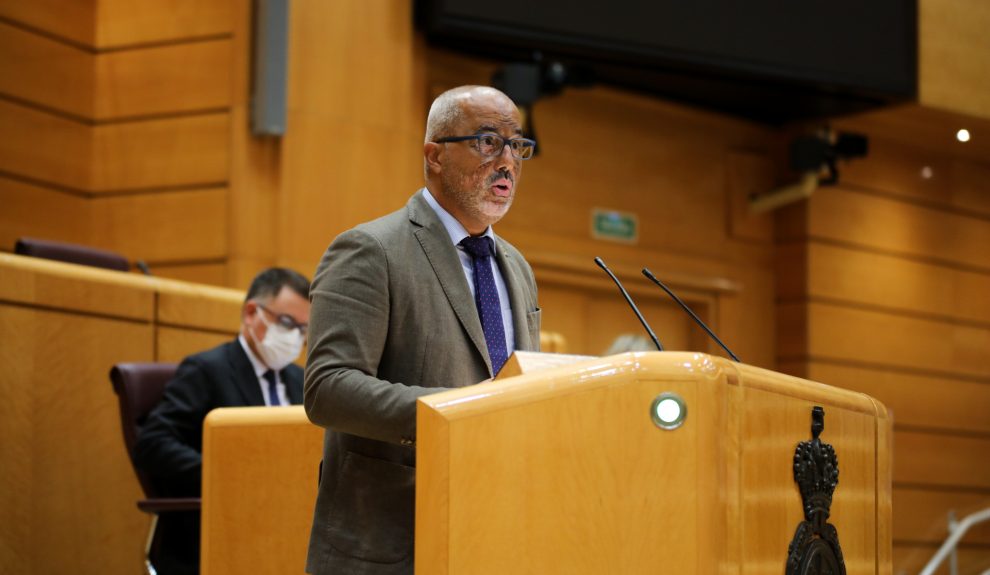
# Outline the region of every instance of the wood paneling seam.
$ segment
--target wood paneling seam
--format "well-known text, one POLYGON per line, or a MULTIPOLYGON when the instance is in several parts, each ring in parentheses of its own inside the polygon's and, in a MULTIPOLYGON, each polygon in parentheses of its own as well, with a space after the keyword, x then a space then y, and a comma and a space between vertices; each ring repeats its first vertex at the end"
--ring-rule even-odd
POLYGON ((981 328, 990 328, 990 322, 984 322, 965 319, 948 315, 920 311, 910 308, 901 308, 864 303, 840 298, 834 298, 826 296, 812 296, 801 298, 783 298, 776 300, 776 303, 791 304, 798 303, 818 303, 884 314, 938 322, 954 325, 960 325, 981 328))
POLYGON ((226 257, 218 257, 216 258, 188 259, 170 260, 157 260, 147 259, 143 260, 154 272, 154 266, 171 266, 204 265, 226 264, 230 260, 226 257))
MULTIPOLYGON (((853 193, 895 201, 901 203, 913 205, 927 209, 990 222, 990 214, 984 214, 980 212, 958 207, 953 205, 934 201, 915 196, 908 196, 860 185, 851 185, 841 184, 839 189, 853 193)), ((977 162, 971 162, 980 165, 984 165, 977 162)))
POLYGON ((55 108, 17 97, 5 92, 0 92, 0 100, 22 107, 29 108, 35 111, 78 123, 84 125, 90 126, 96 123, 91 119, 55 108))
POLYGON ((811 242, 864 252, 899 258, 904 260, 933 265, 955 270, 986 274, 990 274, 990 267, 981 267, 939 258, 929 257, 883 249, 853 242, 838 240, 809 234, 805 239, 811 242))
POLYGON ((934 491, 952 493, 964 493, 982 495, 990 495, 990 487, 983 487, 968 485, 948 485, 895 481, 892 482, 892 487, 896 489, 908 489, 934 491))
POLYGON ((777 364, 792 363, 806 363, 813 362, 844 366, 850 366, 910 375, 914 374, 926 376, 966 381, 984 384, 990 384, 990 377, 943 371, 901 367, 897 364, 888 364, 867 362, 845 358, 840 358, 828 356, 803 354, 795 355, 776 355, 777 364))
POLYGON ((13 307, 38 310, 63 314, 95 318, 139 324, 140 325, 148 325, 152 324, 152 320, 148 319, 143 319, 127 316, 68 308, 7 299, 0 297, 0 305, 7 305, 13 307))
POLYGON ((0 22, 27 32, 73 48, 86 53, 96 55, 108 53, 163 47, 177 45, 201 43, 232 39, 234 36, 233 32, 219 33, 157 41, 132 43, 113 46, 101 47, 90 45, 50 32, 11 18, 0 16, 0 22))
POLYGON ((77 197, 90 199, 116 198, 129 196, 190 191, 197 191, 228 188, 229 182, 225 181, 184 184, 133 189, 126 189, 99 191, 89 191, 13 173, 0 170, 0 177, 14 181, 77 197))
POLYGON ((0 22, 19 29, 29 33, 37 35, 56 42, 79 50, 88 53, 95 53, 94 48, 80 42, 53 33, 7 17, 0 16, 0 22))
MULTIPOLYGON (((155 324, 157 333, 157 328, 166 328, 179 329, 184 331, 202 333, 222 335, 230 335, 232 331, 218 328, 209 328, 196 326, 192 326, 188 324, 176 324, 158 321, 156 316, 155 324)), ((156 308, 156 315, 157 313, 157 306, 156 308)))
POLYGON ((131 116, 123 116, 111 118, 94 120, 87 122, 94 126, 99 126, 114 125, 180 118, 222 114, 229 114, 231 110, 231 106, 223 107, 207 108, 150 114, 146 114, 131 116))
POLYGON ((229 40, 234 38, 234 33, 221 33, 198 36, 191 36, 182 38, 149 42, 143 42, 113 46, 93 48, 94 54, 103 54, 126 51, 131 51, 190 44, 203 43, 225 40, 229 40))
POLYGON ((0 99, 15 105, 32 109, 38 112, 64 119, 86 126, 93 127, 143 122, 222 114, 230 114, 231 106, 174 111, 99 119, 88 118, 45 105, 22 99, 4 92, 0 92, 0 99))
POLYGON ((0 170, 0 179, 5 179, 36 187, 43 188, 47 190, 81 198, 88 198, 95 197, 93 193, 83 190, 50 182, 40 180, 19 174, 0 170))
POLYGON ((900 425, 895 422, 894 427, 895 431, 922 433, 933 435, 982 439, 990 439, 990 432, 966 429, 955 429, 936 427, 932 427, 914 424, 908 424, 900 425))

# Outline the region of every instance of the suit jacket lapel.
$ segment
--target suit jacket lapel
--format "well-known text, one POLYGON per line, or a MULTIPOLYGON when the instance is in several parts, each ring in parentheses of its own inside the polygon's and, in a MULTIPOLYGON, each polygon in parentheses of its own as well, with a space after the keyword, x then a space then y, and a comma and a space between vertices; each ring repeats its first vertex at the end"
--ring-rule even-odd
POLYGON ((488 367, 489 373, 492 371, 491 364, 480 319, 457 253, 445 228, 432 209, 421 196, 422 192, 413 196, 407 206, 411 222, 417 226, 414 233, 430 263, 437 278, 449 302, 461 324, 488 367))
POLYGON ((530 340, 529 330, 527 318, 528 311, 525 296, 521 283, 523 279, 519 277, 518 268, 504 241, 496 235, 498 246, 496 253, 496 259, 508 292, 512 313, 515 344, 515 349, 520 350, 534 349, 530 340))
POLYGON ((228 358, 230 362, 230 375, 232 386, 239 390, 243 397, 247 406, 262 406, 266 405, 257 376, 251 363, 239 341, 235 340, 228 345, 228 358))

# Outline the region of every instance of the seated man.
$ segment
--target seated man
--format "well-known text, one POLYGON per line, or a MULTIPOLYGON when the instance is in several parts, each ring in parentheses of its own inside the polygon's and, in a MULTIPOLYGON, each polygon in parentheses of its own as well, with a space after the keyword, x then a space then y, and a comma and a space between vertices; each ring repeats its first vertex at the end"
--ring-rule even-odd
MULTIPOLYGON (((242 308, 242 327, 237 338, 212 349, 187 357, 179 366, 175 376, 166 386, 162 400, 149 415, 139 434, 135 448, 135 461, 148 473, 159 492, 165 497, 199 497, 201 493, 202 437, 204 417, 214 408, 237 406, 281 406, 302 403, 302 370, 292 363, 299 355, 305 340, 310 310, 308 279, 297 272, 281 268, 271 268, 260 273, 252 282, 242 308)), ((159 575, 199 572, 199 512, 163 513, 160 518, 161 546, 154 559, 159 575)))

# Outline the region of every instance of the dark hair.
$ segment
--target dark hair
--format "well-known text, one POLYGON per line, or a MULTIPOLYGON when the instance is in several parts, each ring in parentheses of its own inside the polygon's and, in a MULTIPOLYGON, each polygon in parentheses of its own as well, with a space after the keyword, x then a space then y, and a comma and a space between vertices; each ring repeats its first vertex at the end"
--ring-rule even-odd
POLYGON ((245 301, 259 298, 276 297, 285 285, 302 297, 308 300, 310 282, 306 277, 295 271, 287 268, 276 268, 263 269, 254 279, 248 290, 245 301))

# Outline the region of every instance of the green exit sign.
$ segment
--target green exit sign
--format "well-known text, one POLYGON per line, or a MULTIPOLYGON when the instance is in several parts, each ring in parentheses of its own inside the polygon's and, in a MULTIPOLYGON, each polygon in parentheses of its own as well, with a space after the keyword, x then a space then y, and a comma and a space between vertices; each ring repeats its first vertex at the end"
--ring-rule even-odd
POLYGON ((592 209, 592 236, 597 239, 601 239, 626 243, 635 243, 638 238, 638 217, 631 213, 600 209, 592 209))

